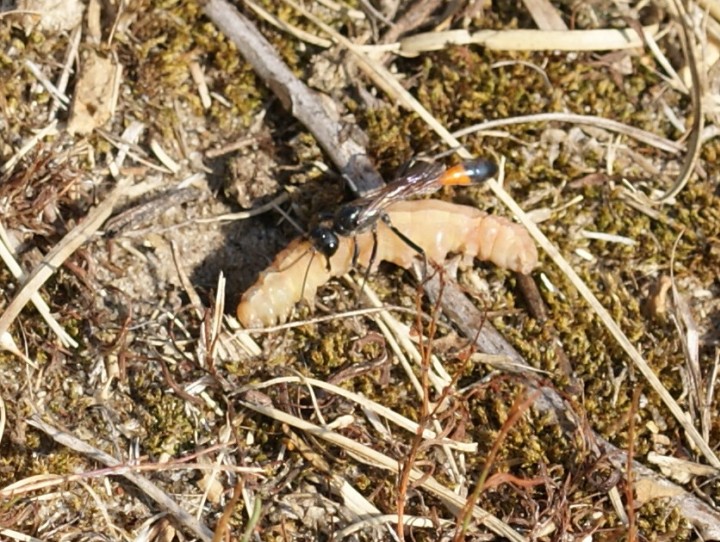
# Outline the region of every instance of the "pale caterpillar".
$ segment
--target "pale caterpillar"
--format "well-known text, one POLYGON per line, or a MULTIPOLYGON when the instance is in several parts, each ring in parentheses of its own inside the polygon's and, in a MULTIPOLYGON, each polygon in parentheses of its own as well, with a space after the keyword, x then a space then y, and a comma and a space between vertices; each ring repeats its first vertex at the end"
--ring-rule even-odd
MULTIPOLYGON (((353 236, 339 237, 337 251, 328 258, 317 252, 311 241, 301 238, 295 240, 275 257, 273 262, 243 295, 237 309, 238 320, 247 328, 263 327, 286 321, 296 303, 302 299, 312 303, 318 289, 332 278, 342 276, 352 268, 355 243, 357 247, 357 264, 367 268, 375 242, 377 242, 376 253, 372 271, 384 260, 407 269, 420 254, 403 240, 383 221, 378 221, 375 241, 372 231, 365 231, 353 236)), ((412 201, 399 201, 388 206, 386 210, 390 224, 423 250, 428 260, 442 265, 449 254, 462 254, 469 258, 477 258, 526 275, 537 265, 538 253, 534 242, 525 228, 503 217, 489 215, 473 207, 431 199, 412 201)))

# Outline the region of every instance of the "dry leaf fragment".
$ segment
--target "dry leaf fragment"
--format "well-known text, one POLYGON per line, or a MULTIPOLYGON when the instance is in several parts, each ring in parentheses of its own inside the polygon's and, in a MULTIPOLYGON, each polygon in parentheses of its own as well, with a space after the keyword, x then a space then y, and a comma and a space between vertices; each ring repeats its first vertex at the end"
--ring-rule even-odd
POLYGON ((216 473, 208 472, 198 482, 198 486, 202 491, 206 492, 208 500, 212 503, 217 505, 220 501, 224 493, 224 488, 221 482, 217 478, 216 473))
POLYGON ((103 125, 111 118, 114 108, 114 100, 115 88, 120 76, 121 67, 112 59, 104 57, 95 52, 90 52, 85 59, 82 66, 80 78, 77 84, 73 100, 71 116, 68 125, 68 133, 84 135, 90 133, 95 128, 103 125))
POLYGON ((680 487, 670 483, 662 483, 655 479, 649 478, 644 478, 639 480, 635 484, 635 494, 636 504, 640 506, 651 500, 657 499, 674 497, 682 494, 685 491, 680 487))
POLYGON ((688 483, 694 478, 699 476, 704 477, 710 477, 717 476, 719 470, 710 466, 690 461, 668 456, 661 455, 653 452, 648 453, 648 461, 658 466, 664 475, 682 484, 688 483))
POLYGON ((671 279, 666 275, 661 275, 652 286, 643 307, 647 316, 663 321, 667 318, 667 313, 668 293, 672 284, 671 279))
POLYGON ((59 32, 70 31, 79 25, 81 21, 84 8, 83 3, 79 0, 19 0, 16 5, 17 10, 22 12, 27 11, 35 13, 22 16, 22 24, 27 32, 37 25, 40 29, 55 32, 59 32))

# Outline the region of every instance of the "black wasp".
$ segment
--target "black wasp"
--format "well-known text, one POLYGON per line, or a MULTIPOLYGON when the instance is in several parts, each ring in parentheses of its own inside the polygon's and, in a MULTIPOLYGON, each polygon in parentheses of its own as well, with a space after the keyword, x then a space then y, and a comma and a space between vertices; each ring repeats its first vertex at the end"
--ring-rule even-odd
MULTIPOLYGON (((324 220, 310 232, 310 237, 315 248, 329 260, 337 251, 339 244, 339 236, 348 237, 362 233, 374 227, 382 219, 396 235, 420 254, 424 254, 423 250, 390 223, 386 210, 388 206, 397 201, 433 193, 445 186, 465 185, 476 184, 494 176, 498 172, 495 162, 482 158, 465 161, 458 165, 446 169, 442 164, 431 162, 419 162, 407 172, 384 186, 362 197, 340 206, 330 218, 324 220)), ((355 246, 353 264, 357 259, 357 246, 355 246)), ((371 262, 374 258, 374 249, 371 262)))

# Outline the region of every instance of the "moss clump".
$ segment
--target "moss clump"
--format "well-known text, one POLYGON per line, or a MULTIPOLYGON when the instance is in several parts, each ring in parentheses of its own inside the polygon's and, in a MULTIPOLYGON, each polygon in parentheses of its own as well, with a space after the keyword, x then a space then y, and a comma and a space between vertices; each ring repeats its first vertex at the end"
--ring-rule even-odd
POLYGON ((148 437, 144 443, 145 448, 153 457, 158 457, 164 454, 174 457, 184 451, 193 449, 194 443, 194 425, 187 415, 185 402, 178 397, 156 390, 148 390, 143 397, 143 402, 152 423, 148 430, 148 437))

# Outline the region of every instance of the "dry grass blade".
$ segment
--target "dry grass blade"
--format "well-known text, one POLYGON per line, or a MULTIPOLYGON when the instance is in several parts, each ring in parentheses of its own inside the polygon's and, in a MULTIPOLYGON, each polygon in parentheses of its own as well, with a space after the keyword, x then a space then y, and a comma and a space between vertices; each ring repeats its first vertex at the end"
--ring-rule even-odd
MULTIPOLYGON (((652 19, 633 2, 562 3, 552 0, 519 1, 359 0, 367 15, 345 9, 348 0, 295 1, 373 57, 363 64, 327 34, 281 2, 254 1, 271 14, 272 24, 240 2, 225 0, 250 20, 240 31, 246 43, 231 41, 202 11, 216 1, 147 3, 57 0, 86 9, 74 28, 50 30, 45 12, 33 21, 0 16, 0 32, 6 43, 0 110, 0 161, 14 160, 0 182, 0 212, 14 259, 27 274, 126 177, 133 177, 107 219, 30 298, 41 296, 80 348, 66 348, 29 302, 0 337, 0 441, 2 445, 0 540, 71 539, 98 532, 108 540, 237 539, 367 540, 451 539, 465 501, 477 486, 477 504, 530 540, 617 537, 633 521, 639 537, 720 538, 720 512, 712 508, 715 470, 702 456, 574 288, 543 252, 541 268, 522 278, 493 265, 453 257, 441 273, 445 255, 424 259, 443 281, 443 310, 404 269, 384 262, 372 278, 351 271, 355 282, 369 281, 387 307, 341 312, 367 305, 372 293, 334 278, 300 304, 279 332, 229 334, 234 302, 294 232, 270 199, 302 224, 337 225, 318 211, 353 197, 337 173, 351 154, 329 156, 302 123, 330 135, 326 144, 342 148, 348 137, 383 171, 411 181, 402 162, 431 153, 449 167, 461 160, 414 113, 403 86, 439 120, 434 127, 456 130, 496 117, 511 125, 458 137, 470 151, 509 164, 505 187, 553 242, 616 320, 708 442, 712 438, 719 355, 713 360, 716 267, 720 268, 720 196, 712 182, 720 173, 717 139, 703 146, 696 173, 671 209, 621 199, 622 186, 669 188, 681 167, 690 133, 689 71, 681 58, 678 19, 663 13, 658 34, 645 36, 645 49, 592 53, 510 53, 467 44, 405 59, 381 46, 415 33, 467 28, 469 40, 481 29, 535 28, 523 4, 558 10, 572 28, 617 28, 652 19), (94 104, 117 102, 117 114, 86 137, 71 135, 59 117, 55 135, 31 138, 60 112, 58 93, 38 81, 25 66, 30 59, 71 103, 80 95, 88 51, 120 61, 124 74, 94 104), (679 336, 670 319, 681 311, 651 322, 642 297, 671 267, 670 245, 684 227, 675 262, 676 285, 696 319, 680 329, 698 349, 694 399, 679 336), (275 408, 380 453, 382 465, 362 447, 345 448, 240 405, 241 400, 275 408), (118 460, 110 467, 54 441, 26 421, 31 414, 118 460), (130 482, 127 473, 151 480, 199 523, 197 536, 130 482), (453 311, 453 287, 479 311, 469 327, 453 311), (676 456, 685 444, 696 464, 665 461, 645 452, 676 456), (137 139, 123 129, 138 119, 150 130, 137 139), (272 72, 264 81, 245 58, 257 45, 255 67, 272 72), (645 130, 587 115, 569 116, 562 111, 603 115, 645 130), (195 195, 175 197, 192 178, 195 195), (267 39, 254 41, 246 28, 256 28, 267 39), (483 348, 469 344, 481 328, 483 348), (524 354, 512 354, 501 333, 524 354), (471 351, 496 348, 492 358, 471 351), (397 98, 376 91, 381 84, 397 98)), ((714 61, 708 53, 720 26, 691 1, 686 4, 702 75, 714 61)), ((485 185, 442 189, 437 200, 452 200, 511 216, 485 185)), ((718 67, 708 73, 703 139, 718 134, 718 67)), ((448 234, 455 220, 426 216, 420 201, 407 201, 419 218, 426 238, 448 234)), ((23 285, 1 264, 0 316, 23 285)), ((467 540, 504 539, 471 517, 467 540)), ((290 285, 311 267, 280 267, 290 285)), ((533 11, 541 29, 558 29, 560 20, 547 24, 533 11)), ((233 15, 221 16, 218 24, 233 25, 233 15)))
MULTIPOLYGON (((67 50, 63 64, 63 70, 56 85, 57 89, 64 95, 69 83, 73 64, 77 56, 82 36, 82 29, 79 25, 71 32, 70 43, 67 50)), ((63 105, 57 98, 53 98, 54 102, 48 114, 48 119, 54 118, 59 108, 63 105)))
MULTIPOLYGON (((232 332, 232 341, 236 341, 239 342, 242 349, 247 355, 254 356, 259 356, 262 354, 262 350, 257 343, 253 340, 248 331, 241 329, 239 324, 235 318, 225 317, 225 323, 232 332)), ((222 341, 224 343, 230 341, 222 341)), ((231 347, 232 350, 235 350, 231 347)))
POLYGON ((2 528, 0 531, 0 535, 8 537, 8 539, 16 540, 22 542, 44 542, 42 539, 36 538, 14 530, 7 528, 2 528))
POLYGON ((2 442, 2 439, 5 433, 6 419, 7 419, 6 410, 4 399, 0 395, 0 442, 2 442))
POLYGON ((315 46, 323 48, 328 48, 332 46, 332 41, 324 39, 291 25, 275 16, 254 2, 249 0, 244 3, 261 18, 282 31, 286 32, 300 40, 315 46))
POLYGON ((264 204, 251 209, 247 211, 229 213, 211 217, 194 219, 192 223, 208 223, 228 221, 245 220, 265 213, 288 201, 290 196, 287 192, 282 192, 276 197, 264 204))
POLYGON ((716 20, 720 21, 720 2, 717 0, 697 0, 697 2, 703 9, 708 11, 712 16, 716 20))
MULTIPOLYGON (((446 407, 448 394, 455 386, 452 378, 441 364, 437 357, 429 352, 427 356, 420 352, 410 337, 410 329, 396 319, 388 311, 383 311, 375 321, 398 358, 415 390, 422 405, 429 410, 438 411, 446 407), (420 382, 403 352, 399 350, 399 345, 411 357, 424 379, 420 382), (439 403, 431 403, 428 383, 432 385, 435 392, 440 399, 439 403)), ((447 466, 456 483, 464 479, 450 446, 441 443, 447 466)), ((365 283, 362 290, 371 303, 377 307, 381 306, 381 301, 365 283)), ((443 434, 444 429, 439 420, 428 412, 426 418, 438 434, 443 434)), ((420 337, 418 342, 422 343, 424 338, 420 337)), ((408 458, 408 467, 412 459, 408 458)), ((427 344, 431 344, 431 340, 427 340, 427 344)), ((397 534, 401 535, 402 528, 397 534)), ((416 439, 417 446, 420 440, 416 439)))
MULTIPOLYGON (((342 397, 384 418, 412 434, 417 434, 420 429, 419 424, 382 405, 363 396, 349 391, 338 386, 317 379, 295 376, 276 378, 259 384, 255 384, 243 387, 236 392, 241 394, 250 390, 259 390, 286 383, 292 383, 303 384, 322 389, 342 397)), ((421 433, 422 438, 434 441, 438 444, 457 450, 469 453, 477 453, 477 443, 465 443, 446 438, 439 437, 437 433, 425 427, 421 433)))
POLYGON ((183 266, 183 259, 178 246, 177 242, 173 240, 171 243, 171 249, 176 271, 181 284, 185 291, 193 307, 198 318, 202 318, 202 312, 204 307, 200 296, 190 280, 183 266))
MULTIPOLYGON (((371 74, 378 86, 391 92, 397 101, 408 107, 412 108, 446 138, 447 142, 453 146, 458 145, 457 141, 446 137, 447 131, 426 112, 422 108, 416 109, 419 104, 397 84, 394 77, 362 55, 364 49, 355 47, 351 44, 332 34, 332 29, 328 29, 329 33, 336 41, 345 45, 356 54, 361 65, 371 74)), ((618 341, 622 345, 649 380, 654 384, 659 384, 643 359, 587 288, 581 283, 578 287, 579 278, 560 256, 558 252, 547 249, 548 242, 536 228, 527 226, 540 240, 540 244, 548 250, 554 260, 562 262, 561 269, 571 278, 583 295, 603 319, 604 323, 618 341)), ((681 504, 683 512, 697 526, 705 522, 705 526, 701 527, 704 534, 717 533, 718 519, 715 514, 691 495, 687 495, 687 504, 681 504)), ((692 426, 686 421, 686 417, 672 397, 660 386, 659 392, 674 414, 686 428, 691 438, 700 445, 710 462, 717 461, 712 451, 702 440, 692 426)), ((564 427, 565 417, 572 417, 572 411, 567 409, 560 397, 543 388, 544 395, 535 404, 552 405, 556 412, 558 421, 564 427)), ((606 453, 612 456, 612 461, 620 471, 624 471, 627 463, 627 456, 605 442, 598 440, 598 447, 594 451, 599 454, 606 453)), ((659 138, 653 141, 651 135, 643 141, 669 152, 680 152, 682 145, 659 138)), ((633 476, 641 482, 650 479, 654 474, 633 464, 633 476)), ((508 205, 507 198, 499 197, 527 224, 527 218, 514 202, 508 205)), ((659 478, 651 480, 653 484, 664 485, 665 481, 659 478)), ((620 125, 619 131, 625 133, 629 127, 620 125)), ((502 189, 493 184, 493 190, 502 194, 502 189)), ((472 335, 478 329, 470 329, 467 334, 472 335)), ((672 491, 681 491, 678 487, 672 487, 672 491)), ((324 30, 328 28, 320 25, 324 30)))
MULTIPOLYGON (((307 444, 292 431, 288 428, 285 432, 289 437, 289 444, 296 449, 312 466, 316 470, 324 474, 328 479, 328 485, 335 494, 341 497, 344 506, 350 517, 351 521, 357 521, 363 518, 379 516, 382 512, 378 509, 341 476, 332 472, 330 465, 307 444)), ((387 529, 393 541, 398 540, 391 529, 387 529)))
POLYGON ((28 275, 27 280, 0 317, 0 333, 6 332, 20 312, 38 291, 43 284, 53 275, 56 269, 81 246, 90 239, 110 215, 119 198, 123 195, 126 188, 130 182, 129 178, 119 182, 101 203, 90 211, 84 221, 73 229, 48 253, 40 264, 28 275))
POLYGON ((70 99, 57 89, 55 86, 43 73, 39 66, 27 59, 24 64, 28 69, 36 78, 40 84, 44 86, 49 93, 58 101, 61 109, 66 109, 70 99))
MULTIPOLYGON (((104 200, 90 211, 83 222, 79 224, 64 236, 62 240, 50 251, 28 276, 22 287, 0 317, 0 334, 7 332, 10 326, 25 306, 37 293, 39 289, 54 273, 56 269, 79 248, 93 236, 100 228, 111 214, 117 202, 125 194, 132 181, 129 177, 122 177, 104 200)), ((125 141, 122 145, 110 168, 116 177, 119 175, 119 169, 127 156, 131 141, 135 141, 141 134, 145 126, 139 122, 132 122, 126 129, 123 135, 125 141)))
MULTIPOLYGON (((369 465, 398 474, 398 461, 344 436, 316 425, 272 407, 240 401, 242 405, 263 415, 296 428, 339 447, 358 460, 369 465)), ((458 513, 468 502, 442 485, 435 478, 415 469, 410 469, 410 480, 418 486, 433 494, 442 501, 454 513, 458 513)), ((472 509, 472 517, 480 522, 493 532, 510 540, 518 542, 526 540, 519 535, 508 525, 479 507, 475 506, 472 509)))
POLYGON ((675 325, 685 352, 687 374, 689 375, 689 388, 688 392, 691 403, 700 413, 700 424, 704 438, 709 441, 711 427, 712 403, 705 400, 711 397, 706 391, 712 386, 712 381, 705 383, 700 364, 700 334, 686 298, 679 291, 675 275, 676 257, 677 247, 682 237, 682 231, 674 243, 672 252, 669 283, 671 288, 674 309, 672 321, 675 325))
MULTIPOLYGON (((419 368, 422 363, 422 356, 410 336, 410 328, 392 316, 389 311, 382 310, 378 315, 382 320, 382 328, 392 333, 392 337, 385 334, 386 338, 390 339, 401 347, 419 368)), ((436 356, 431 356, 429 378, 435 390, 439 395, 450 384, 451 378, 436 356)), ((367 284, 363 284, 363 291, 372 306, 380 309, 383 305, 377 294, 370 289, 367 284)), ((358 288, 357 283, 348 276, 346 281, 358 288)), ((420 399, 425 394, 420 386, 417 390, 420 399)), ((415 376, 409 365, 405 368, 415 376)), ((409 378, 413 377, 408 373, 409 378)), ((401 354, 402 358, 406 357, 401 354)))
POLYGON ((498 197, 518 218, 529 231, 554 262, 563 272, 598 316, 607 329, 629 356, 651 386, 656 392, 686 432, 691 441, 696 445, 711 465, 720 468, 720 461, 713 450, 700 434, 686 414, 665 387, 640 353, 585 283, 555 247, 544 235, 535 224, 526 217, 517 203, 500 187, 493 182, 490 186, 498 197))
MULTIPOLYGON (((33 292, 30 299, 51 330, 56 334, 63 346, 77 348, 78 344, 63 328, 52 315, 50 309, 38 292, 33 292)), ((25 280, 25 274, 12 253, 9 248, 8 238, 4 227, 0 223, 0 257, 8 268, 13 276, 21 282, 25 280)))
POLYGON ((209 109, 212 104, 212 100, 206 78, 203 70, 199 63, 195 61, 190 63, 190 72, 197 89, 198 94, 200 97, 201 103, 204 109, 209 109))
POLYGON ((38 365, 23 352, 18 348, 12 335, 8 332, 0 333, 0 349, 13 355, 14 355, 23 361, 34 370, 39 370, 38 365))
POLYGON ((614 243, 623 244, 627 246, 634 246, 637 244, 637 240, 623 236, 602 232, 588 231, 583 229, 578 232, 581 236, 588 239, 601 240, 610 243, 614 243))
POLYGON ((452 137, 459 138, 478 132, 492 130, 500 127, 535 122, 565 122, 599 128, 625 135, 646 144, 661 150, 675 154, 685 149, 684 145, 657 135, 617 121, 596 116, 557 112, 546 112, 537 114, 490 120, 458 130, 452 133, 452 137))
MULTIPOLYGON (((485 352, 504 355, 513 360, 521 370, 509 365, 508 370, 525 375, 531 374, 527 369, 521 369, 528 364, 513 347, 487 322, 485 317, 462 292, 458 286, 447 280, 442 286, 439 280, 433 277, 427 281, 426 290, 431 300, 437 299, 441 291, 447 301, 444 306, 444 310, 466 336, 472 337, 478 349, 485 352)), ((720 536, 720 513, 701 499, 657 474, 656 472, 635 461, 632 465, 634 479, 633 484, 638 494, 643 491, 644 499, 636 498, 641 503, 660 496, 671 498, 669 505, 678 508, 683 516, 688 519, 706 540, 713 540, 720 536)), ((566 435, 572 435, 578 431, 582 431, 583 423, 556 390, 530 378, 524 378, 529 393, 539 390, 540 394, 533 407, 542 414, 553 416, 561 427, 566 435)), ((628 455, 625 451, 619 449, 598 435, 593 434, 592 438, 597 456, 606 456, 618 471, 625 471, 627 467, 628 455)))
MULTIPOLYGON (((364 531, 369 528, 386 524, 397 524, 400 517, 396 514, 385 514, 363 519, 344 528, 335 533, 334 540, 344 540, 348 537, 357 532, 364 531)), ((451 522, 447 520, 403 515, 402 520, 404 524, 409 527, 436 529, 438 524, 442 527, 446 527, 451 526, 451 522)))
MULTIPOLYGON (((320 20, 303 7, 291 0, 282 0, 329 35, 338 43, 352 52, 358 64, 373 81, 377 85, 390 96, 404 106, 413 111, 446 141, 453 139, 451 133, 426 110, 415 97, 411 95, 383 65, 367 56, 359 47, 320 20)), ((459 141, 455 146, 460 147, 459 141)))
MULTIPOLYGON (((8 499, 35 492, 41 492, 45 495, 49 494, 49 490, 69 483, 78 482, 91 477, 104 477, 132 472, 185 471, 189 470, 206 471, 220 471, 235 474, 253 474, 262 475, 266 471, 262 468, 244 467, 206 463, 194 463, 186 460, 187 458, 166 463, 135 464, 131 465, 123 464, 95 470, 72 474, 58 475, 45 474, 26 477, 0 489, 0 497, 8 499)), ((227 448, 223 443, 210 448, 210 450, 227 448)))
POLYGON ((49 135, 57 135, 57 121, 54 120, 40 130, 34 135, 11 157, 0 167, 0 173, 4 174, 11 172, 20 161, 27 154, 37 145, 39 141, 49 135))
MULTIPOLYGON (((480 30, 473 33, 466 30, 451 30, 443 32, 417 34, 399 41, 394 47, 382 46, 383 51, 391 50, 399 54, 415 54, 443 49, 449 45, 479 45, 493 50, 512 51, 602 51, 637 48, 643 46, 642 38, 632 29, 619 30, 613 29, 579 30, 536 30, 519 29, 515 30, 480 30)), ((644 32, 655 35, 658 29, 655 25, 643 28, 644 32)), ((373 48, 366 46, 365 51, 373 48)))
POLYGON ((547 0, 523 0, 523 3, 533 19, 538 28, 542 30, 555 30, 559 31, 568 30, 567 26, 555 7, 547 0))
POLYGON ((181 169, 181 166, 169 156, 169 155, 163 148, 157 139, 153 138, 150 142, 150 148, 158 160, 166 167, 168 171, 174 175, 178 173, 181 169))
MULTIPOLYGON (((213 534, 211 530, 178 505, 175 501, 157 486, 145 478, 135 473, 126 472, 121 475, 132 482, 151 499, 175 518, 177 522, 204 542, 212 542, 213 534)), ((40 430, 57 442, 102 464, 113 467, 120 465, 120 461, 83 441, 44 422, 37 417, 32 417, 26 423, 40 430)))
POLYGON ((668 203, 676 197, 684 188, 694 171, 698 160, 702 143, 701 138, 705 120, 702 99, 702 94, 706 89, 706 84, 698 69, 698 64, 693 35, 688 26, 688 15, 683 2, 679 0, 672 0, 674 5, 680 25, 680 36, 687 65, 690 71, 692 82, 691 94, 693 109, 693 120, 688 143, 688 151, 677 179, 671 188, 655 201, 661 204, 668 203))
POLYGON ((93 501, 97 510, 99 510, 106 525, 107 531, 118 537, 128 538, 129 534, 128 532, 114 524, 111 518, 105 503, 99 496, 96 491, 93 490, 91 486, 82 480, 78 480, 78 484, 83 488, 93 501))

